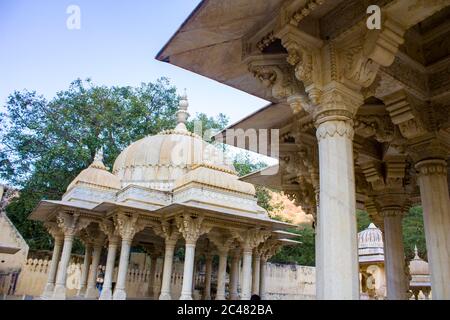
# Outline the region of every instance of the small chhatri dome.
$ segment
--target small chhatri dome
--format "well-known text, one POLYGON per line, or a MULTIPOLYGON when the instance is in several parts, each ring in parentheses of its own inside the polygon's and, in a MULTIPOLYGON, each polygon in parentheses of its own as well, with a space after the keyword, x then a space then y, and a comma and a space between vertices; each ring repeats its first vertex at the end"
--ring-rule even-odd
POLYGON ((372 223, 364 230, 358 233, 358 244, 359 262, 367 262, 384 261, 384 249, 383 238, 381 230, 372 223))
POLYGON ((206 163, 211 164, 221 169, 235 172, 233 165, 227 161, 227 159, 221 150, 203 140, 201 137, 188 131, 186 127, 186 122, 189 115, 187 110, 189 105, 186 92, 180 97, 179 108, 176 114, 177 118, 177 126, 173 129, 165 130, 153 136, 148 136, 133 143, 123 150, 116 160, 113 167, 113 173, 119 177, 122 182, 122 188, 132 184, 164 191, 173 189, 176 180, 191 170, 194 166, 206 163))
POLYGON ((116 176, 108 171, 106 167, 103 162, 103 148, 100 148, 96 153, 93 161, 89 167, 80 172, 78 176, 68 185, 67 191, 68 191, 77 185, 86 185, 94 187, 120 189, 121 185, 120 179, 116 176))
POLYGON ((429 275, 429 268, 428 263, 419 257, 418 252, 417 246, 414 248, 415 254, 414 258, 410 261, 409 266, 411 276, 416 275, 429 275))

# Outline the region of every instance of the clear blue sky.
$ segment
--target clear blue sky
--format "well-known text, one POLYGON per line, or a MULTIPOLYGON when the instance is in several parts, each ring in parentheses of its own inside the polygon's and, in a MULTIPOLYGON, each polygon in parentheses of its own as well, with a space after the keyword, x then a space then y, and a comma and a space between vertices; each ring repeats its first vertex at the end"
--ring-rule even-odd
POLYGON ((223 111, 234 122, 265 105, 265 101, 190 72, 162 62, 157 61, 153 58, 199 2, 199 0, 129 0, 125 1, 107 0, 0 0, 0 109, 4 106, 7 96, 15 90, 35 90, 50 99, 58 91, 66 89, 74 79, 90 77, 98 85, 138 85, 142 82, 152 81, 162 76, 168 77, 181 93, 183 88, 187 88, 191 114, 201 111, 213 116, 223 111), (66 26, 66 21, 69 16, 65 11, 69 5, 78 5, 81 10, 81 30, 69 30, 66 26))

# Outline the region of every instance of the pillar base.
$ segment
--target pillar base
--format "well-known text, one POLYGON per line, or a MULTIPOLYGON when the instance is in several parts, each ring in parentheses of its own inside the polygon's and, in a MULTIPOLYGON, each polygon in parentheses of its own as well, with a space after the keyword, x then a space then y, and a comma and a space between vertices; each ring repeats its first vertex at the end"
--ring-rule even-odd
POLYGON ((98 289, 94 287, 95 288, 87 288, 86 292, 84 297, 90 299, 97 299, 98 297, 98 289))
POLYGON ((42 299, 48 299, 52 297, 54 290, 55 285, 52 283, 47 283, 41 296, 42 299))
POLYGON ((216 295, 216 299, 214 300, 225 300, 225 295, 216 295))
POLYGON ((116 289, 114 292, 113 296, 113 300, 126 300, 126 293, 124 289, 116 289))
POLYGON ((111 288, 103 288, 100 295, 99 300, 112 300, 112 292, 111 288))
POLYGON ((84 287, 82 288, 80 288, 77 292, 77 296, 82 297, 84 297, 86 293, 86 288, 84 287))
POLYGON ((159 297, 159 300, 172 300, 171 294, 169 293, 161 293, 159 297))
POLYGON ((51 297, 52 300, 65 300, 66 298, 66 287, 63 285, 58 285, 58 283, 55 287, 55 288, 51 297))
POLYGON ((179 300, 193 300, 192 295, 193 294, 188 293, 190 294, 182 293, 179 300))
POLYGON ((235 295, 233 292, 230 296, 230 300, 239 300, 239 296, 236 292, 235 295))

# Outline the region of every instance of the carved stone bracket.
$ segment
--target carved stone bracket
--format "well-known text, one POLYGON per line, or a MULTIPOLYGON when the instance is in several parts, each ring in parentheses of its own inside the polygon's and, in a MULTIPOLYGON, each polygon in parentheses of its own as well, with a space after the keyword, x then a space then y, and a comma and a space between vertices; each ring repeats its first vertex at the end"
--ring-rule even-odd
POLYGON ((386 110, 388 111, 393 123, 399 127, 400 131, 405 138, 410 139, 419 137, 427 133, 427 131, 419 111, 419 106, 420 102, 416 99, 415 99, 403 90, 401 90, 383 98, 383 100, 386 106, 386 110))
POLYGON ((263 55, 251 56, 246 59, 249 71, 267 88, 270 89, 271 96, 280 101, 287 101, 294 113, 300 112, 303 108, 308 106, 304 89, 302 84, 295 77, 293 68, 285 61, 287 55, 282 54, 278 55, 272 55, 269 57, 263 55))
POLYGON ((55 241, 59 241, 63 239, 64 238, 64 234, 60 228, 59 227, 57 223, 49 222, 45 222, 44 225, 47 230, 49 234, 51 234, 55 241))
POLYGON ((186 242, 186 244, 195 244, 199 237, 204 234, 209 232, 212 228, 212 226, 206 225, 204 222, 204 216, 201 215, 197 216, 193 216, 187 213, 184 214, 176 218, 176 225, 179 231, 182 235, 186 242))
POLYGON ((276 254, 282 246, 280 242, 275 239, 270 239, 270 238, 267 240, 258 247, 258 252, 260 253, 261 257, 262 260, 265 261, 269 260, 272 256, 276 254))
POLYGON ((114 217, 114 221, 115 227, 123 240, 131 242, 134 238, 135 234, 143 230, 146 226, 144 222, 139 220, 138 214, 128 214, 120 212, 114 217))
POLYGON ((216 234, 212 234, 208 235, 208 237, 217 248, 219 252, 227 252, 231 249, 235 247, 235 238, 231 236, 220 235, 216 234))
POLYGON ((76 235, 79 231, 85 228, 89 225, 91 221, 85 218, 81 218, 79 213, 70 214, 65 212, 60 212, 56 218, 58 226, 61 229, 65 236, 68 236, 72 237, 76 235))
POLYGON ((175 246, 175 245, 178 240, 180 236, 180 234, 176 226, 172 223, 166 220, 163 220, 159 225, 155 225, 153 228, 154 232, 159 236, 165 239, 165 243, 167 247, 167 245, 171 245, 175 246))
POLYGON ((232 230, 232 234, 234 238, 241 243, 244 251, 252 251, 256 247, 262 242, 269 238, 271 233, 267 230, 262 230, 258 228, 255 228, 244 231, 232 230))
POLYGON ((118 231, 119 230, 115 228, 114 223, 114 222, 107 219, 104 219, 103 221, 99 223, 100 230, 104 231, 103 232, 108 238, 109 243, 117 243, 119 240, 120 235, 118 231))

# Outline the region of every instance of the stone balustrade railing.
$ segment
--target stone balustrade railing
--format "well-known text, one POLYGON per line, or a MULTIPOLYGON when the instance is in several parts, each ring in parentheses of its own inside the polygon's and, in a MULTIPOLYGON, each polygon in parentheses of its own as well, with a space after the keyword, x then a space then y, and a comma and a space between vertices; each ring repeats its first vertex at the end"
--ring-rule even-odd
MULTIPOLYGON (((267 278, 266 284, 267 292, 267 297, 271 299, 313 299, 315 294, 315 271, 313 267, 308 267, 292 265, 281 265, 268 263, 266 272, 267 278)), ((18 295, 41 296, 46 283, 50 264, 50 260, 42 259, 28 259, 20 272, 14 294, 18 295)), ((128 270, 126 289, 128 298, 148 298, 149 294, 149 287, 150 269, 138 269, 130 266, 128 270)), ((68 298, 76 296, 80 285, 82 262, 74 258, 69 265, 66 285, 68 298)), ((183 279, 182 262, 175 262, 171 280, 172 299, 178 299, 181 293, 183 279)), ((159 292, 160 288, 162 272, 160 263, 156 269, 153 292, 159 292)), ((206 276, 202 273, 197 273, 194 278, 196 290, 203 288, 206 276)), ((117 266, 113 276, 114 282, 117 276, 117 266)), ((217 279, 213 274, 213 288, 217 279)), ((103 270, 105 266, 100 266, 103 270)), ((197 296, 201 293, 197 291, 197 296)))
MULTIPOLYGON (((45 286, 51 260, 41 259, 28 259, 25 264, 20 273, 15 292, 16 295, 21 295, 40 296, 45 286)), ((127 278, 127 289, 128 297, 133 298, 140 298, 148 296, 148 289, 150 274, 150 269, 141 269, 129 268, 127 278)), ((76 295, 80 285, 82 264, 74 261, 69 264, 66 286, 67 286, 67 297, 72 297, 76 295)), ((177 297, 181 292, 183 277, 182 272, 175 271, 180 268, 174 268, 171 281, 173 297, 177 297)), ((159 292, 162 273, 159 267, 155 273, 154 288, 154 292, 159 292)), ((204 282, 204 275, 198 274, 195 277, 195 283, 196 287, 201 286, 204 282)), ((115 272, 115 278, 117 275, 117 266, 115 272)), ((98 266, 104 270, 105 266, 98 266)))

